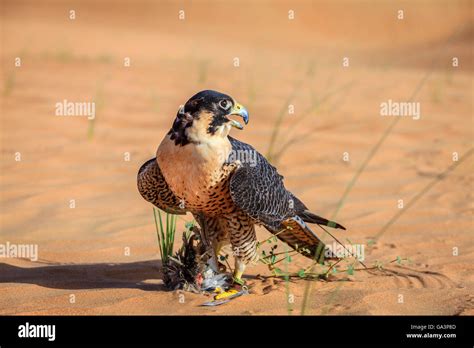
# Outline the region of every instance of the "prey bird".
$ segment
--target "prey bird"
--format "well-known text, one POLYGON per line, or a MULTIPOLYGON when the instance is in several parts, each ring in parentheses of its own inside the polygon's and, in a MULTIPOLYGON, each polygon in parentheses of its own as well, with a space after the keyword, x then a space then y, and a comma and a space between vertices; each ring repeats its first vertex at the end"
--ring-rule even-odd
POLYGON ((240 117, 246 125, 250 119, 247 110, 228 95, 210 90, 204 90, 191 97, 178 112, 171 128, 159 145, 155 156, 142 165, 138 173, 138 190, 145 200, 168 213, 177 214, 192 213, 201 228, 203 241, 212 251, 210 265, 215 272, 219 271, 219 252, 223 246, 231 244, 235 260, 234 279, 236 283, 243 284, 242 275, 247 264, 258 261, 255 225, 262 226, 303 255, 320 261, 325 256, 333 256, 314 232, 309 228, 308 223, 344 229, 342 225, 311 213, 303 202, 284 187, 283 178, 267 160, 250 145, 229 136, 231 128, 244 129, 240 117))

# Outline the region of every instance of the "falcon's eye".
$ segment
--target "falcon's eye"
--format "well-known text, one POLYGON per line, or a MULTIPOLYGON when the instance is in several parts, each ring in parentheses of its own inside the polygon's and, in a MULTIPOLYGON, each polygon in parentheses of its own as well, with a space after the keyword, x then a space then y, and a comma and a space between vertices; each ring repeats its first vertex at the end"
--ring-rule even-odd
POLYGON ((227 101, 229 100, 224 99, 219 102, 219 105, 222 109, 227 110, 231 107, 231 103, 229 102, 227 101))

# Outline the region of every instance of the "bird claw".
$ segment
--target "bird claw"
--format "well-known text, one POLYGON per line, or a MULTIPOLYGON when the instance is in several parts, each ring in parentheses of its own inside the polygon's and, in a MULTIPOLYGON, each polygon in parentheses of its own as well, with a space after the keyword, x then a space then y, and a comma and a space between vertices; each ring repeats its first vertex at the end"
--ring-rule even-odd
POLYGON ((244 286, 246 285, 245 279, 244 281, 242 278, 238 278, 234 277, 232 279, 234 283, 239 285, 243 287, 244 286))

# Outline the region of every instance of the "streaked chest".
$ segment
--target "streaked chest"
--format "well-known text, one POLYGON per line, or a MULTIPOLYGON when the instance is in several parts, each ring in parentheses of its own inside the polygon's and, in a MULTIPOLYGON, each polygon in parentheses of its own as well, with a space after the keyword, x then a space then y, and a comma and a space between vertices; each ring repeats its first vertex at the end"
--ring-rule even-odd
POLYGON ((167 135, 160 145, 157 152, 157 157, 158 163, 167 183, 175 195, 182 200, 187 209, 192 210, 205 210, 214 201, 222 191, 222 186, 228 179, 222 166, 228 157, 231 150, 231 145, 227 138, 218 138, 213 141, 204 143, 196 144, 191 143, 184 146, 177 146, 167 135))

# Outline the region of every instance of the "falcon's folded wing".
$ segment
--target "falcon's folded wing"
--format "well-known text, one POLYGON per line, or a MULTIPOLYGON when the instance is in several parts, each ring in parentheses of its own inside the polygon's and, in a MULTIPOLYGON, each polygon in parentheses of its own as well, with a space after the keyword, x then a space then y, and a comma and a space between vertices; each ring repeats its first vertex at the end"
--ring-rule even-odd
POLYGON ((153 158, 143 164, 140 169, 137 176, 137 183, 138 189, 143 198, 162 210, 168 213, 181 215, 186 214, 185 209, 180 209, 180 200, 176 197, 167 184, 155 158, 153 158))
POLYGON ((232 176, 230 183, 230 190, 233 201, 238 207, 244 211, 258 223, 261 224, 283 241, 299 251, 304 255, 314 257, 316 253, 320 254, 324 249, 324 245, 316 235, 310 229, 305 222, 315 223, 331 227, 345 229, 343 226, 318 216, 308 211, 306 206, 301 201, 284 187, 283 178, 269 162, 251 146, 233 138, 229 137, 234 153, 240 154, 237 159, 241 156, 254 159, 251 161, 241 161, 242 165, 232 176))

